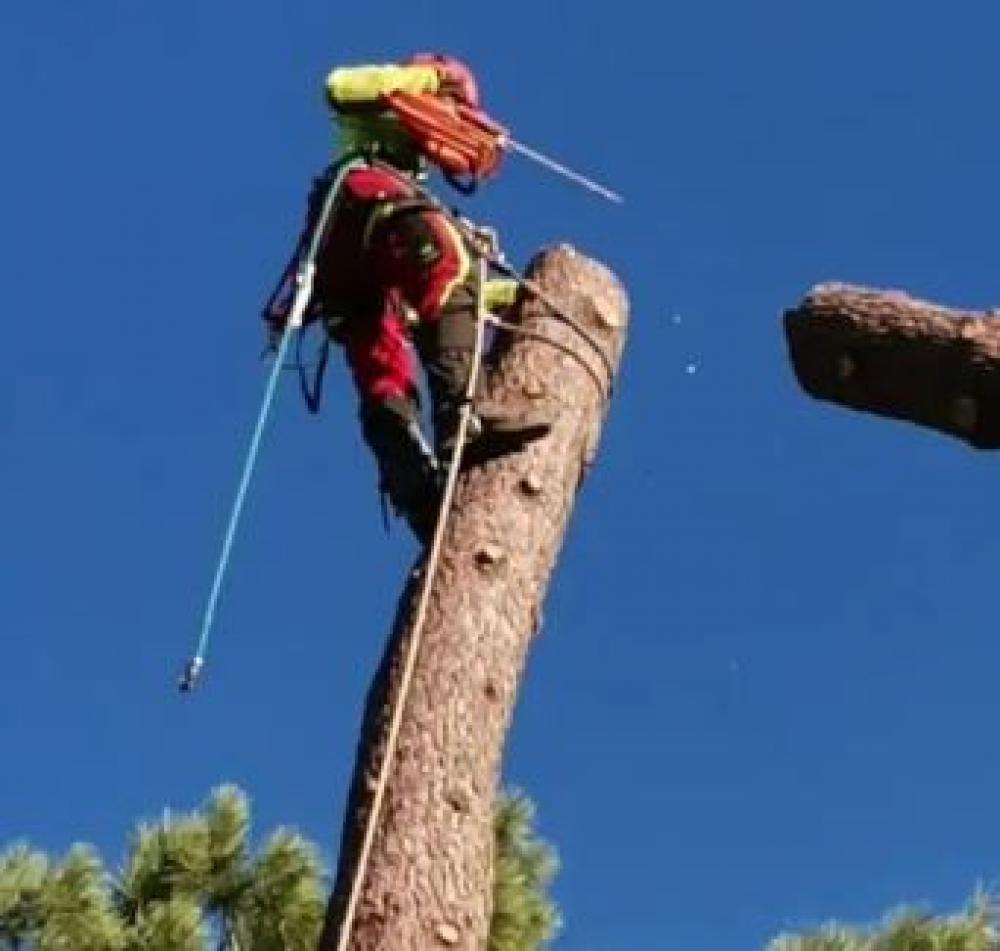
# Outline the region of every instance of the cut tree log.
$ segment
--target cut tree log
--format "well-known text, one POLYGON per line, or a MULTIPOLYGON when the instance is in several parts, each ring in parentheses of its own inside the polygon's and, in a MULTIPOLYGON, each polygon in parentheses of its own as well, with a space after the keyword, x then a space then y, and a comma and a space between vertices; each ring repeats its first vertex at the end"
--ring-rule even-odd
POLYGON ((961 439, 979 449, 1000 449, 1000 312, 974 312, 955 310, 921 301, 899 291, 883 291, 832 282, 814 287, 796 308, 785 312, 784 325, 792 364, 800 384, 811 396, 863 411, 908 421, 961 439))
MULTIPOLYGON (((531 336, 505 333, 486 382, 493 400, 530 398, 554 417, 552 433, 518 452, 468 468, 461 474, 437 572, 383 802, 347 946, 352 951, 412 951, 438 948, 481 951, 486 945, 492 902, 493 809, 497 800, 502 752, 527 651, 540 625, 542 604, 578 489, 594 458, 607 403, 601 388, 609 390, 608 369, 617 367, 626 334, 627 304, 624 289, 608 270, 563 245, 539 256, 528 274, 597 342, 599 353, 536 299, 524 298, 510 319, 529 332, 549 336, 557 345, 531 336)), ((358 871, 358 854, 386 744, 386 735, 410 638, 423 565, 419 562, 403 592, 391 637, 369 693, 341 843, 338 870, 320 948, 329 951, 337 947, 351 883, 358 871)))

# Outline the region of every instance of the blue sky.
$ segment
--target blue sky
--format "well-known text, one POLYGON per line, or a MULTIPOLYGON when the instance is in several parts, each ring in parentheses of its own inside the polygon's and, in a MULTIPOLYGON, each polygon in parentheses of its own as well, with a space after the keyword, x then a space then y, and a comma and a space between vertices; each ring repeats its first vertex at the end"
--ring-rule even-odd
POLYGON ((997 757, 996 460, 930 433, 812 403, 797 390, 786 360, 779 314, 815 282, 831 278, 899 288, 958 306, 997 304, 996 223, 999 217, 995 3, 721 1, 468 5, 240 0, 7 0, 0 9, 0 101, 5 126, 0 194, 6 361, 0 380, 0 621, 4 661, 0 841, 24 836, 50 850, 88 839, 114 859, 132 819, 198 803, 215 783, 235 780, 253 795, 259 829, 293 823, 333 853, 365 689, 413 549, 403 529, 382 536, 371 463, 359 441, 346 374, 333 371, 322 418, 306 417, 291 379, 282 387, 224 597, 203 692, 183 701, 172 686, 192 643, 264 375, 256 314, 299 224, 304 190, 331 147, 320 82, 332 64, 389 60, 417 49, 451 49, 476 65, 490 107, 524 139, 606 179, 630 198, 619 210, 515 160, 471 209, 500 227, 511 257, 522 262, 540 245, 566 239, 612 265, 628 284, 634 307, 631 341, 598 468, 581 497, 517 713, 505 774, 538 800, 542 831, 560 847, 565 951, 685 947, 692 951, 760 947, 772 933, 832 917, 866 921, 904 899, 947 910, 1000 872, 997 757))

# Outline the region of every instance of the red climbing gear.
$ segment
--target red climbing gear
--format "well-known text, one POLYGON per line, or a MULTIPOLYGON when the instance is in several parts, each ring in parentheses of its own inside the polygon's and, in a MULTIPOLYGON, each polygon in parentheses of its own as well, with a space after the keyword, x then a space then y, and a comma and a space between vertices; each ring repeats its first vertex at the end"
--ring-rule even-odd
POLYGON ((461 191, 471 192, 479 182, 497 172, 505 151, 514 151, 608 200, 619 203, 623 200, 619 194, 513 139, 507 129, 481 111, 450 98, 441 98, 426 94, 413 94, 398 90, 384 95, 383 100, 412 138, 420 152, 443 171, 450 182, 461 191))
POLYGON ((384 96, 387 104, 426 157, 448 175, 469 177, 477 182, 495 173, 501 161, 507 136, 506 130, 484 114, 455 100, 422 94, 413 94, 398 90, 384 96))

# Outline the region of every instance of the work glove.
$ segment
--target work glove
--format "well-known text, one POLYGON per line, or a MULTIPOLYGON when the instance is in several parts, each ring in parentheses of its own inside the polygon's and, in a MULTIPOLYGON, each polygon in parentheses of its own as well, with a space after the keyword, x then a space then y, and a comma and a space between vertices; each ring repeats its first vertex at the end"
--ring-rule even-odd
POLYGON ((494 278, 486 281, 484 292, 484 300, 487 311, 493 314, 501 314, 514 306, 517 302, 520 291, 520 286, 516 280, 504 278, 494 278))

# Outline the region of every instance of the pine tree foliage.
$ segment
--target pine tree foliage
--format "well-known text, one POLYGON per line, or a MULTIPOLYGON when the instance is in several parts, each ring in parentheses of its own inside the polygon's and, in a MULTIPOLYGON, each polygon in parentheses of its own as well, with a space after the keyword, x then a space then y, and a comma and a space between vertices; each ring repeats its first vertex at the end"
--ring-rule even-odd
POLYGON ((205 838, 201 842, 205 891, 211 907, 225 916, 233 916, 237 911, 241 896, 249 886, 252 878, 251 858, 248 845, 250 819, 247 799, 241 791, 231 786, 224 786, 216 790, 201 819, 199 831, 205 838))
MULTIPOLYGON (((250 815, 246 796, 234 787, 220 787, 199 812, 139 824, 131 839, 125 861, 117 878, 108 874, 92 850, 76 846, 59 864, 21 844, 0 855, 0 951, 313 951, 321 930, 327 897, 323 866, 316 848, 290 829, 277 829, 255 856, 250 847, 250 815)), ((524 795, 505 796, 495 811, 496 873, 489 951, 542 951, 558 930, 560 917, 546 891, 558 867, 553 851, 534 834, 534 807, 524 795)))
POLYGON ((240 947, 261 951, 312 951, 322 926, 326 899, 321 877, 321 864, 315 849, 301 837, 287 830, 280 830, 272 836, 255 864, 248 888, 242 897, 239 919, 241 923, 240 947))
POLYGON ((1000 934, 997 929, 997 909, 991 897, 984 893, 978 893, 961 913, 950 916, 936 917, 911 909, 901 909, 891 915, 879 927, 859 929, 830 923, 814 934, 780 936, 769 944, 768 951, 1000 951, 1000 934))
POLYGON ((0 857, 0 951, 273 951, 302 951, 315 945, 325 904, 320 863, 314 848, 292 832, 279 831, 256 858, 251 854, 249 808, 246 797, 233 787, 218 788, 200 812, 176 817, 166 813, 160 822, 141 824, 133 835, 121 874, 113 879, 90 850, 77 846, 58 866, 22 845, 0 857))
POLYGON ((534 828, 535 812, 533 803, 523 794, 515 792, 504 797, 497 806, 494 823, 496 844, 494 880, 494 905, 490 927, 488 951, 540 951, 554 938, 561 925, 559 913, 548 893, 548 889, 558 869, 557 856, 549 845, 537 838, 534 828))
POLYGON ((49 869, 47 857, 22 845, 16 845, 0 856, 0 949, 16 948, 18 940, 25 935, 37 932, 40 927, 42 908, 42 895, 49 869))
POLYGON ((141 911, 134 924, 129 930, 126 951, 205 951, 209 946, 209 930, 201 907, 194 897, 174 896, 166 900, 155 901, 141 911))
POLYGON ((100 860, 90 849, 78 846, 58 865, 49 872, 39 897, 39 927, 37 941, 38 951, 120 951, 125 945, 124 929, 111 904, 109 886, 100 860))

